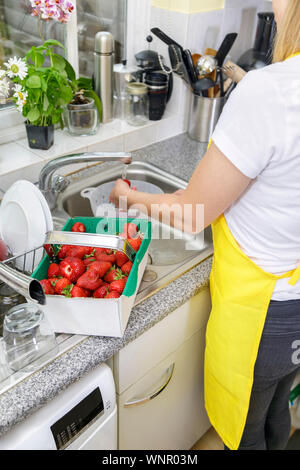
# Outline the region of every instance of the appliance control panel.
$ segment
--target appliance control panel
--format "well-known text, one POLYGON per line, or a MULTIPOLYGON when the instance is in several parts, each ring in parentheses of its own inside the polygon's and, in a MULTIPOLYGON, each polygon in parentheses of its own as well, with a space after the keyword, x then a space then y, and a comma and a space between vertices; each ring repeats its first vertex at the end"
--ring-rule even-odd
POLYGON ((93 422, 104 413, 104 406, 102 397, 99 386, 56 422, 50 428, 56 444, 57 449, 60 450, 66 448, 69 444, 93 422))

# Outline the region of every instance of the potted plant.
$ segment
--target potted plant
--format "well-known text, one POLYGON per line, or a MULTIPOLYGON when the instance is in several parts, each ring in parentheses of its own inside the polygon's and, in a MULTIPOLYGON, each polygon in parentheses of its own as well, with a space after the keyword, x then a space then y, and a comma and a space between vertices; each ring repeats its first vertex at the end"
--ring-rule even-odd
POLYGON ((15 85, 13 89, 14 93, 12 98, 15 103, 18 110, 22 113, 26 120, 25 123, 29 145, 32 148, 47 149, 53 144, 54 138, 54 124, 60 123, 62 129, 63 127, 62 115, 66 105, 73 99, 73 90, 66 69, 67 64, 64 58, 53 51, 54 47, 59 47, 64 48, 64 46, 55 40, 49 40, 39 47, 32 47, 26 55, 25 59, 12 58, 5 64, 6 68, 6 74, 15 85), (50 63, 45 65, 46 58, 48 58, 50 63))
POLYGON ((92 84, 92 79, 81 77, 75 80, 75 72, 68 63, 68 76, 71 81, 71 85, 73 90, 73 97, 70 103, 66 107, 64 115, 66 127, 67 127, 70 134, 75 135, 87 135, 94 134, 96 131, 101 118, 102 109, 101 102, 97 94, 94 92, 92 84))

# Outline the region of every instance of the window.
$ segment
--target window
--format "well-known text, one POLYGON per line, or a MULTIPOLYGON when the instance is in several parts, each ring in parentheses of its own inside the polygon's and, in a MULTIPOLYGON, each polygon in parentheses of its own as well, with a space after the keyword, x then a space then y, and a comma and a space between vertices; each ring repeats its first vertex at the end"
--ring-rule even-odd
MULTIPOLYGON (((42 32, 45 39, 56 39, 65 45, 67 57, 77 72, 82 76, 91 77, 93 73, 94 49, 94 36, 99 31, 108 31, 112 33, 115 39, 115 61, 120 62, 125 56, 124 51, 125 47, 127 0, 71 0, 75 7, 70 20, 65 26, 55 21, 42 22, 42 32)), ((31 16, 30 2, 26 0, 0 0, 0 66, 11 56, 23 57, 31 46, 41 44, 37 18, 31 16)), ((8 125, 3 117, 9 107, 10 116, 14 111, 10 102, 3 99, 0 103, 0 129, 8 125)), ((16 118, 16 122, 21 122, 20 116, 16 118)), ((11 117, 8 122, 11 124, 11 117)))
MULTIPOLYGON (((30 3, 26 0, 0 0, 0 67, 10 57, 14 56, 23 57, 31 46, 38 46, 41 42, 38 27, 38 20, 30 15, 30 3)), ((53 21, 47 23, 42 21, 42 32, 46 40, 52 38, 64 43, 64 25, 53 21)), ((0 109, 11 106, 11 102, 2 99, 0 103, 0 109)))
POLYGON ((115 40, 115 61, 118 63, 125 58, 124 51, 125 44, 127 0, 77 0, 77 22, 78 38, 79 60, 79 75, 92 77, 93 71, 93 60, 94 40, 95 34, 99 31, 107 31, 111 32, 115 40))

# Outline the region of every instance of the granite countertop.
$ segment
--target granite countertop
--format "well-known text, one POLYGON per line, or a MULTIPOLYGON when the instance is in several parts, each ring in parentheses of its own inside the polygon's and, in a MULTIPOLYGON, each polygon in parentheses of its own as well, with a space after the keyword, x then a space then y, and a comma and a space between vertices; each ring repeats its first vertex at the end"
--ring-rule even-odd
MULTIPOLYGON (((14 425, 24 419, 51 399, 72 383, 101 363, 109 359, 122 348, 150 328, 192 297, 204 287, 208 285, 212 259, 210 257, 162 289, 133 308, 125 333, 122 338, 101 337, 89 337, 79 344, 57 358, 52 362, 26 379, 0 395, 0 435, 5 433, 14 425)), ((188 180, 204 154, 207 146, 193 141, 184 133, 173 138, 149 146, 133 153, 133 159, 136 161, 140 160, 148 162, 183 179, 188 180)))

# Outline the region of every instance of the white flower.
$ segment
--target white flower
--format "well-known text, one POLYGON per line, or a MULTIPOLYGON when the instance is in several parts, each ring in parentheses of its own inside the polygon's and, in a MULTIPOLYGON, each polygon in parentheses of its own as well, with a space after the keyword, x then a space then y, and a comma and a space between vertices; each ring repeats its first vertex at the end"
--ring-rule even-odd
POLYGON ((6 71, 2 69, 0 69, 0 80, 1 80, 5 77, 6 73, 6 71))
POLYGON ((8 96, 10 92, 10 85, 8 81, 5 78, 0 81, 0 97, 2 94, 2 97, 8 97, 8 96))
POLYGON ((7 60, 9 61, 4 64, 6 66, 7 70, 7 74, 10 78, 14 78, 17 77, 22 80, 27 76, 27 71, 28 71, 26 63, 21 59, 16 58, 18 57, 14 57, 7 60))
POLYGON ((23 89, 23 87, 19 84, 15 84, 14 88, 13 89, 15 93, 21 92, 23 89))
POLYGON ((28 95, 28 93, 26 92, 17 92, 16 94, 15 92, 13 96, 17 98, 16 105, 18 111, 21 112, 22 112, 23 108, 26 103, 26 99, 28 95))
POLYGON ((17 98, 17 102, 21 101, 22 102, 25 104, 27 96, 28 96, 28 93, 23 90, 21 90, 16 92, 15 92, 13 96, 16 98, 17 98))
POLYGON ((22 113, 24 104, 26 103, 19 101, 17 102, 16 103, 16 108, 18 112, 22 113))

